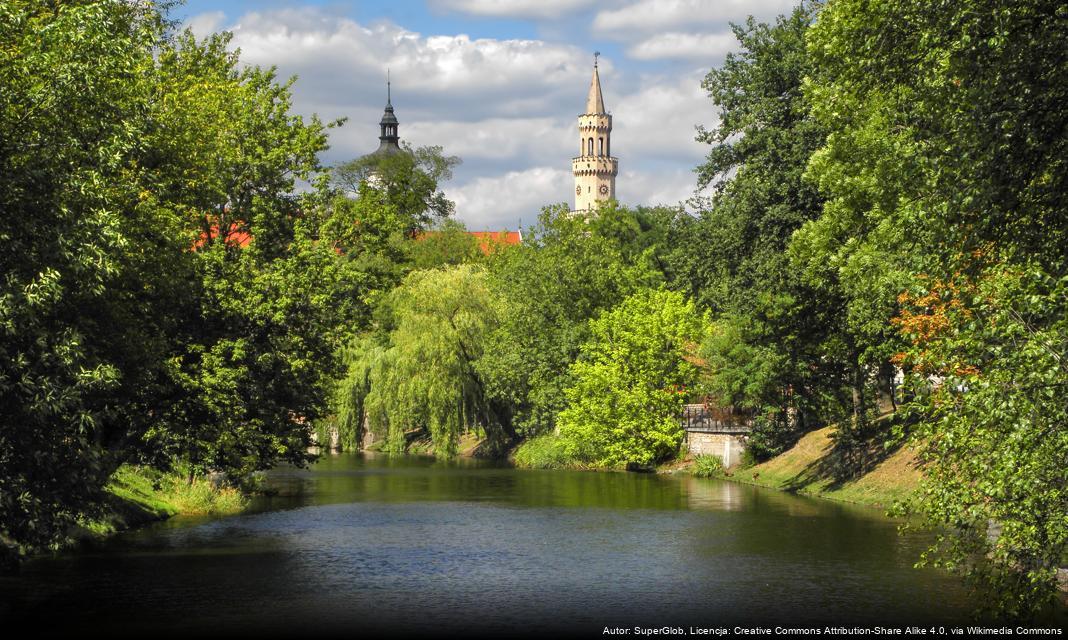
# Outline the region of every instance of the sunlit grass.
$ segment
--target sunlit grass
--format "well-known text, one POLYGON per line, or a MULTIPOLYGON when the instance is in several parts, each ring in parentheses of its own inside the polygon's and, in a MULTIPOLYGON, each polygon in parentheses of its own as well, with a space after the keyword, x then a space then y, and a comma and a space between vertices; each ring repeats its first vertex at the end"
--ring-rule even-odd
POLYGON ((206 478, 196 476, 190 484, 187 475, 180 470, 165 473, 149 467, 128 464, 120 466, 111 477, 106 487, 106 498, 101 509, 92 515, 83 516, 78 523, 80 531, 72 531, 72 537, 76 539, 84 537, 101 537, 175 515, 228 515, 241 512, 247 505, 248 499, 239 489, 228 486, 215 486, 206 478))
POLYGON ((553 433, 532 438, 522 443, 514 452, 514 461, 517 466, 522 468, 545 469, 575 468, 576 464, 564 450, 560 438, 553 433))
POLYGON ((922 477, 914 451, 907 445, 894 452, 868 471, 846 481, 838 481, 826 470, 832 466, 834 427, 828 427, 807 434, 790 450, 766 462, 732 472, 733 478, 744 482, 837 500, 876 506, 888 507, 900 500, 907 499, 916 491, 922 477))

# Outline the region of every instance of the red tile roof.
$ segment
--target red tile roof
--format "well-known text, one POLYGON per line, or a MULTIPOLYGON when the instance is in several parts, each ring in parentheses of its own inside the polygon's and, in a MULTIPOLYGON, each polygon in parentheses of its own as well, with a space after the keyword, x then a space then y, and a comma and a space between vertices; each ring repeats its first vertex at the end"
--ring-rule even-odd
POLYGON ((522 236, 520 231, 483 231, 479 232, 467 232, 479 241, 479 247, 483 254, 490 254, 496 247, 521 244, 522 240, 522 236))
MULTIPOLYGON (((477 239, 481 252, 485 255, 492 253, 496 248, 511 245, 517 245, 522 243, 522 235, 520 231, 468 231, 468 235, 472 236, 477 239)), ((436 231, 425 231, 419 233, 416 237, 417 240, 439 233, 436 231)))
MULTIPOLYGON (((467 233, 478 240, 480 250, 484 255, 488 255, 497 248, 504 246, 517 245, 522 243, 522 231, 508 231, 472 231, 467 233)), ((251 234, 246 230, 242 229, 240 223, 235 222, 230 225, 230 230, 225 234, 224 241, 229 246, 240 248, 246 247, 252 240, 251 234)), ((200 249, 205 245, 209 236, 202 232, 193 248, 200 249)), ((218 226, 213 226, 209 238, 214 239, 219 236, 218 226)), ((418 234, 417 239, 438 233, 434 231, 425 231, 418 234)))
MULTIPOLYGON (((244 248, 251 242, 252 238, 251 234, 246 230, 242 229, 240 223, 235 222, 230 225, 230 229, 224 236, 223 241, 230 246, 240 248, 244 248)), ((213 225, 209 234, 201 232, 198 239, 194 244, 193 250, 201 249, 206 243, 209 238, 213 240, 219 236, 219 230, 218 225, 213 225)))

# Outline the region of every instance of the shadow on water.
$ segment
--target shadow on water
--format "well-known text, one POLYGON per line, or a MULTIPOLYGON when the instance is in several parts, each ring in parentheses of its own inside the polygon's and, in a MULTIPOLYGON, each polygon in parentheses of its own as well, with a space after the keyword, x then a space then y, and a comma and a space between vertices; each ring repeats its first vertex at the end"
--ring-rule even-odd
POLYGON ((344 635, 374 629, 438 634, 459 632, 521 634, 569 631, 600 635, 605 626, 662 625, 938 624, 967 623, 974 603, 955 580, 934 571, 911 568, 928 541, 921 536, 898 536, 896 523, 878 512, 733 483, 682 476, 518 470, 481 460, 439 462, 428 458, 340 455, 327 457, 311 469, 277 469, 268 478, 277 495, 258 499, 247 514, 223 519, 178 519, 114 538, 85 551, 31 562, 21 577, 0 584, 7 622, 29 622, 46 634, 87 628, 109 636, 189 634, 281 635, 295 632, 344 635))

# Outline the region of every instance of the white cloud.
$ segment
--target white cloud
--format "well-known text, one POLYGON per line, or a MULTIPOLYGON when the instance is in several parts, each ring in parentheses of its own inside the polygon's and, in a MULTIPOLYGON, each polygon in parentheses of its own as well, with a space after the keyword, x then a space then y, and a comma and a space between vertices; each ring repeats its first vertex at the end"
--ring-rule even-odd
MULTIPOLYGON (((308 8, 246 13, 230 28, 234 32, 233 47, 240 47, 244 63, 278 67, 280 77, 299 76, 293 89, 295 110, 304 114, 317 113, 325 119, 349 116, 346 126, 332 133, 328 161, 334 162, 372 151, 377 145, 377 126, 385 101, 385 71, 389 67, 393 81, 393 101, 401 126, 401 137, 417 146, 437 143, 466 160, 479 157, 497 159, 527 157, 502 168, 518 169, 538 154, 560 149, 564 118, 578 111, 585 94, 589 62, 587 52, 571 45, 527 39, 472 39, 466 35, 422 35, 386 21, 368 25, 318 9, 308 8)), ((610 74, 613 66, 606 60, 601 67, 610 74)))
POLYGON ((714 2, 707 0, 639 0, 624 7, 600 11, 596 16, 593 23, 594 30, 604 35, 618 35, 638 33, 655 33, 670 29, 684 28, 691 30, 696 27, 712 25, 724 25, 728 22, 740 22, 750 15, 763 20, 791 11, 797 0, 718 0, 714 2))
POLYGON ((225 20, 225 13, 222 11, 213 11, 199 14, 190 18, 186 24, 198 38, 203 38, 219 30, 225 20))
POLYGON ((444 146, 447 152, 465 158, 477 158, 497 161, 518 157, 543 158, 566 157, 573 145, 565 144, 572 138, 577 139, 577 134, 572 134, 576 125, 552 118, 492 118, 475 122, 441 121, 421 121, 408 126, 406 135, 409 139, 430 142, 444 146))
POLYGON ((631 205, 676 205, 687 200, 692 196, 696 186, 695 174, 691 170, 677 168, 673 170, 659 172, 639 171, 624 171, 617 179, 617 196, 620 202, 631 205))
MULTIPOLYGON (((543 206, 564 202, 573 207, 573 178, 569 170, 552 167, 534 167, 529 169, 490 176, 482 176, 461 185, 445 187, 445 194, 456 203, 457 217, 471 230, 493 230, 516 229, 521 220, 525 226, 534 223, 543 206)), ((690 198, 696 186, 695 176, 691 170, 682 167, 662 172, 622 171, 617 180, 617 196, 622 203, 629 205, 676 205, 690 198)))
POLYGON ((555 18, 591 6, 595 0, 436 0, 432 4, 436 7, 458 11, 479 16, 486 16, 516 18, 555 18))
POLYGON ((635 161, 656 159, 690 163, 696 162, 708 152, 706 146, 695 141, 695 125, 702 124, 709 127, 715 124, 717 116, 713 103, 699 86, 704 73, 698 71, 671 78, 648 78, 639 92, 621 97, 613 114, 613 149, 621 158, 621 168, 629 169, 635 166, 635 161))
POLYGON ((566 201, 573 188, 573 178, 568 170, 552 167, 539 166, 492 176, 478 177, 465 184, 445 189, 446 195, 456 203, 457 217, 472 230, 489 230, 516 229, 521 218, 525 226, 534 223, 543 206, 566 201))
POLYGON ((670 58, 686 58, 705 61, 710 60, 721 59, 737 46, 737 40, 732 32, 694 34, 673 32, 659 34, 644 40, 629 48, 627 52, 630 57, 643 60, 670 58))
MULTIPOLYGON (((331 148, 322 159, 329 164, 357 157, 378 147, 378 126, 385 100, 385 68, 391 68, 394 100, 401 138, 414 146, 440 145, 464 161, 444 190, 457 204, 458 217, 474 229, 514 228, 520 218, 531 224, 546 203, 572 202, 574 186, 569 164, 578 147, 576 115, 584 105, 591 70, 588 52, 569 43, 527 39, 473 39, 463 34, 419 34, 387 21, 365 24, 321 9, 307 8, 246 13, 230 26, 244 63, 278 67, 280 77, 300 76, 292 89, 296 113, 317 113, 326 120, 349 115, 349 123, 331 132, 331 148)), ((605 58, 601 59, 600 70, 606 101, 614 116, 613 150, 621 159, 617 193, 624 204, 674 203, 687 198, 694 185, 692 170, 708 150, 694 141, 693 124, 714 125, 714 107, 699 85, 706 69, 674 69, 643 78, 605 58)), ((194 19, 200 28, 217 27, 221 16, 203 14, 194 19)))
POLYGON ((557 95, 561 86, 580 76, 589 56, 576 46, 525 39, 472 39, 465 34, 424 36, 387 22, 367 26, 312 8, 246 13, 234 27, 234 46, 241 47, 243 60, 262 65, 278 65, 283 71, 319 81, 321 89, 337 98, 339 93, 382 83, 387 66, 391 71, 399 89, 479 107, 484 114, 488 106, 497 111, 514 111, 544 104, 544 97, 557 95), (490 103, 472 98, 472 92, 499 98, 490 103))

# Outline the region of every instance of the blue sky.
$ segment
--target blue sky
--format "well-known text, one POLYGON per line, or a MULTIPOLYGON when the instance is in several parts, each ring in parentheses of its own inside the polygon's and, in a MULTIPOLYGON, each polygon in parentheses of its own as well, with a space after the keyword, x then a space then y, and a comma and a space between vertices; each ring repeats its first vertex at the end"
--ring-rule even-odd
POLYGON ((217 2, 189 0, 173 13, 200 35, 230 29, 246 63, 277 67, 282 77, 299 76, 293 88, 295 110, 329 119, 348 117, 348 123, 331 133, 331 148, 323 158, 329 165, 374 151, 385 94, 385 69, 390 67, 401 138, 416 146, 440 145, 464 161, 444 190, 457 203, 457 217, 474 230, 511 228, 532 222, 543 204, 572 201, 570 158, 577 153, 576 115, 583 110, 595 51, 602 52, 600 68, 606 106, 614 116, 613 152, 621 161, 616 194, 624 204, 675 204, 688 198, 695 188, 694 168, 708 150, 694 141, 695 125, 714 126, 717 112, 699 85, 703 76, 737 46, 728 26, 751 15, 765 21, 791 9, 793 0, 483 0, 347 1, 283 0, 217 2))

